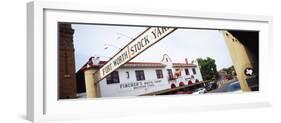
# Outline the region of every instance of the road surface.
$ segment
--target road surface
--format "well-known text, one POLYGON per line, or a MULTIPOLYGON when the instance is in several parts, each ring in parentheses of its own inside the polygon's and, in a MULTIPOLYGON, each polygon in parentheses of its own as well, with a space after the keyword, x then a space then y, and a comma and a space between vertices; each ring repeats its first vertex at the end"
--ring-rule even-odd
POLYGON ((239 81, 235 81, 225 84, 221 87, 216 89, 209 92, 207 93, 211 93, 224 92, 230 92, 237 91, 241 91, 240 85, 239 81))

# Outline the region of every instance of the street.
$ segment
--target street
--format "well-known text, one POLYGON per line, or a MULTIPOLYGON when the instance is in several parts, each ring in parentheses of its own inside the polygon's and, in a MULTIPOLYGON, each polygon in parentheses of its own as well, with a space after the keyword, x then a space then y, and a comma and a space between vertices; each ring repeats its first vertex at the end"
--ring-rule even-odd
POLYGON ((208 93, 212 93, 225 92, 235 92, 233 91, 237 92, 235 91, 240 92, 242 92, 241 89, 239 81, 235 81, 233 82, 227 83, 225 84, 221 87, 214 90, 208 92, 208 93))

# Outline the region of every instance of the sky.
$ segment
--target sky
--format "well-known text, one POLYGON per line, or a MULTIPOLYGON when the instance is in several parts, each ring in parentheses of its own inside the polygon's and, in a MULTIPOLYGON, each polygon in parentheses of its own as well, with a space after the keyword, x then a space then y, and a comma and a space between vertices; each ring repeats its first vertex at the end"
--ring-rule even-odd
MULTIPOLYGON (((198 58, 203 58, 210 57, 216 60, 217 70, 227 67, 229 67, 233 65, 231 58, 222 34, 219 30, 193 29, 182 28, 178 28, 178 29, 161 40, 130 61, 141 62, 160 62, 163 56, 163 54, 167 54, 171 58, 173 62, 184 63, 186 57, 189 62, 198 58)), ((143 31, 149 27, 124 26, 108 25, 72 24, 72 28, 75 30, 74 35, 75 61, 77 71, 86 63, 91 56, 99 56, 101 60, 107 60, 116 53, 134 38, 143 32, 143 31)))

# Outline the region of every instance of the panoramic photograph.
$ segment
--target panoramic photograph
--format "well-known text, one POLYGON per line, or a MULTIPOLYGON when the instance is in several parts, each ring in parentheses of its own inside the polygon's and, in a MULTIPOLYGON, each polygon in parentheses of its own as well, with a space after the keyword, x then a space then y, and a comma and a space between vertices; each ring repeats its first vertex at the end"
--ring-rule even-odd
POLYGON ((259 31, 200 29, 176 27, 143 26, 135 25, 92 24, 70 23, 58 23, 58 99, 76 99, 93 98, 116 97, 148 96, 163 95, 195 95, 215 93, 239 93, 259 91, 258 76, 259 31))

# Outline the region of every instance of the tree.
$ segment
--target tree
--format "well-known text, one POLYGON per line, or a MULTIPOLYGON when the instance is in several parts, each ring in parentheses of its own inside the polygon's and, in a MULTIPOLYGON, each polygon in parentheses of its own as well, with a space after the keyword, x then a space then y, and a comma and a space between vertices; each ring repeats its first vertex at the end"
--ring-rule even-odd
POLYGON ((201 73, 204 81, 213 80, 217 79, 216 78, 217 70, 215 62, 215 60, 209 57, 205 58, 207 59, 199 58, 197 60, 198 64, 200 68, 201 73))
POLYGON ((221 69, 221 71, 225 71, 227 73, 226 77, 228 80, 232 79, 234 79, 232 78, 236 76, 236 72, 233 65, 231 66, 230 67, 221 69))
POLYGON ((234 74, 235 70, 233 65, 227 68, 223 68, 222 70, 227 72, 227 74, 234 74))
POLYGON ((233 65, 230 67, 229 68, 229 72, 228 70, 229 74, 231 74, 232 76, 236 76, 236 72, 233 65))

